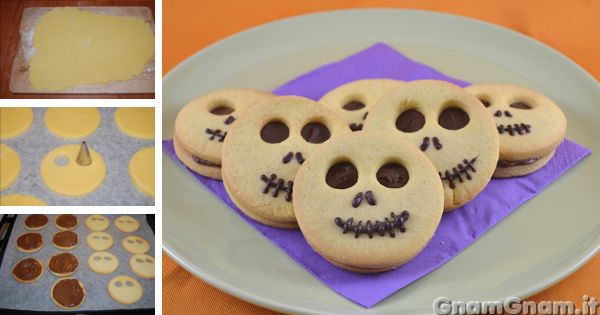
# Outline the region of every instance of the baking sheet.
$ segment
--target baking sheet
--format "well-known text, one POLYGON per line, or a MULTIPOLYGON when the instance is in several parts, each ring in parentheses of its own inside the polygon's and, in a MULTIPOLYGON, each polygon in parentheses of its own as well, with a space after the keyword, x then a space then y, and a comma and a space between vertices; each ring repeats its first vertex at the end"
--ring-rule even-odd
POLYGON ((155 139, 145 140, 132 137, 121 131, 116 124, 114 118, 116 107, 98 107, 101 117, 101 121, 97 130, 88 137, 73 140, 60 138, 51 133, 45 126, 44 117, 47 108, 32 107, 34 118, 33 124, 27 131, 17 137, 0 140, 17 152, 21 161, 21 171, 15 182, 5 190, 0 192, 0 196, 12 194, 30 195, 40 199, 50 206, 81 206, 85 205, 106 206, 155 206, 155 199, 146 195, 137 188, 132 181, 129 174, 129 163, 134 154, 143 148, 155 146, 155 139), (80 197, 68 197, 57 194, 48 188, 41 179, 40 168, 43 158, 52 150, 63 145, 74 144, 80 145, 85 140, 89 148, 100 154, 106 165, 106 176, 102 185, 95 191, 88 195, 80 197))
MULTIPOLYGON (((154 235, 144 215, 129 215, 137 220, 140 224, 140 229, 132 233, 121 232, 114 225, 114 220, 124 214, 102 214, 110 220, 110 226, 105 232, 111 235, 114 239, 114 245, 106 251, 118 257, 119 265, 116 271, 108 275, 101 275, 94 272, 88 266, 87 259, 94 252, 86 243, 87 236, 93 232, 84 223, 89 214, 75 214, 79 220, 79 226, 73 230, 79 237, 79 243, 74 249, 66 251, 76 256, 79 262, 78 270, 71 277, 79 280, 83 285, 86 291, 85 301, 76 311, 96 310, 155 308, 155 280, 141 278, 133 273, 129 265, 129 260, 134 255, 124 250, 122 243, 123 239, 130 234, 142 237, 150 243, 151 247, 147 254, 155 258, 155 244, 154 235), (125 305, 118 303, 111 298, 107 290, 108 281, 119 275, 126 275, 134 278, 142 285, 144 292, 142 298, 133 305, 125 305)), ((63 310, 55 305, 51 298, 50 293, 53 284, 60 279, 52 274, 48 269, 47 264, 50 257, 59 252, 65 252, 55 247, 51 241, 53 235, 60 230, 53 224, 57 214, 46 214, 49 220, 48 226, 36 232, 42 235, 44 239, 44 245, 39 251, 32 253, 23 253, 17 250, 15 243, 18 236, 31 231, 24 227, 23 223, 28 214, 19 214, 16 220, 6 250, 0 271, 0 308, 39 311, 58 311, 63 310), (40 279, 30 284, 19 283, 12 277, 12 269, 16 263, 25 258, 36 258, 42 261, 44 265, 44 273, 40 279)))

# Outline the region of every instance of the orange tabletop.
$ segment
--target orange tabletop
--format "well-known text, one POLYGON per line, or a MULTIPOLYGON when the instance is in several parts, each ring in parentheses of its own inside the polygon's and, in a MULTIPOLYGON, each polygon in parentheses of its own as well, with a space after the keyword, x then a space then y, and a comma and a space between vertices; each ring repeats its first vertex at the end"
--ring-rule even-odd
MULTIPOLYGON (((454 14, 478 19, 509 28, 542 42, 563 54, 578 64, 600 82, 600 1, 583 1, 537 0, 525 1, 503 0, 477 1, 395 0, 311 0, 295 1, 261 0, 247 1, 241 0, 219 1, 202 0, 185 2, 175 1, 163 1, 163 76, 181 62, 196 52, 217 41, 246 29, 272 21, 303 14, 347 8, 404 8, 428 10, 454 14)), ((215 288, 190 274, 163 253, 163 314, 280 314, 273 311, 245 302, 215 288)), ((527 299, 536 303, 544 301, 572 301, 576 307, 581 308, 584 295, 600 299, 600 255, 596 255, 580 269, 551 287, 527 299)))

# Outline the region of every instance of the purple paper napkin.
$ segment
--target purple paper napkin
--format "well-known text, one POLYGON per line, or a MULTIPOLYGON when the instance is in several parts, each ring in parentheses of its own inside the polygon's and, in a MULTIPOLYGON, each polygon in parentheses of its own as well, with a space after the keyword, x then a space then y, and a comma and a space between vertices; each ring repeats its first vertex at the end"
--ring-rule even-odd
MULTIPOLYGON (((435 235, 425 249, 412 260, 394 270, 372 275, 357 274, 343 270, 334 266, 312 250, 299 230, 283 230, 270 227, 254 221, 241 212, 232 202, 225 190, 222 182, 202 176, 188 169, 189 172, 266 237, 332 289, 347 298, 369 309, 385 298, 433 270, 453 257, 521 204, 535 195, 591 151, 569 140, 564 140, 557 149, 555 155, 546 165, 536 172, 522 177, 506 179, 492 179, 486 188, 473 200, 464 206, 449 213, 444 214, 435 235), (512 191, 508 197, 503 191, 512 191)), ((370 78, 388 78, 409 81, 419 79, 435 79, 448 81, 463 87, 470 83, 450 78, 427 66, 410 60, 385 44, 379 43, 341 61, 323 66, 293 80, 272 92, 279 95, 297 95, 317 100, 331 89, 354 80, 370 78)), ((169 154, 185 167, 177 158, 174 151, 172 140, 165 140, 162 145, 169 154)))

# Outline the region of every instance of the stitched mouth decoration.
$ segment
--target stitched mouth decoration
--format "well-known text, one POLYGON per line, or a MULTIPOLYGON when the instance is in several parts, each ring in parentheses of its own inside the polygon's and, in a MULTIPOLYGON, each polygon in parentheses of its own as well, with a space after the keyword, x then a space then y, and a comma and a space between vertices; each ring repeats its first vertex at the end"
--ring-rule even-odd
POLYGON ((277 175, 272 173, 269 179, 264 173, 261 178, 266 184, 265 188, 261 191, 265 194, 269 193, 270 186, 275 188, 272 194, 272 197, 277 197, 280 189, 286 193, 285 199, 288 203, 292 201, 293 185, 293 181, 288 181, 286 186, 284 186, 285 181, 281 177, 276 183, 277 175))
POLYGON ((376 231, 381 237, 385 236, 385 230, 389 231, 389 235, 393 238, 396 234, 393 228, 398 227, 401 233, 405 233, 406 231, 404 224, 409 218, 409 211, 403 211, 400 215, 396 216, 393 212, 390 214, 392 221, 388 220, 388 217, 384 218, 384 222, 376 220, 374 225, 370 220, 367 221, 365 226, 362 226, 362 220, 357 223, 359 224, 352 226, 353 220, 352 216, 345 223, 340 217, 336 217, 334 220, 337 226, 343 229, 342 233, 346 234, 348 230, 354 231, 355 238, 358 238, 361 233, 368 233, 369 238, 373 238, 373 235, 376 231))
POLYGON ((469 170, 476 173, 476 170, 473 165, 477 158, 477 156, 470 161, 464 159, 462 164, 458 164, 457 167, 452 168, 452 170, 446 170, 443 175, 440 171, 439 174, 441 180, 448 180, 451 189, 454 189, 456 187, 454 182, 457 178, 461 183, 464 182, 462 175, 465 175, 466 179, 471 180, 472 178, 471 174, 469 174, 469 170))
POLYGON ((508 125, 507 126, 501 125, 497 126, 497 131, 498 129, 499 134, 503 134, 507 132, 512 136, 513 136, 518 133, 519 135, 523 135, 527 134, 531 132, 531 125, 527 125, 522 123, 519 125, 520 124, 508 125))

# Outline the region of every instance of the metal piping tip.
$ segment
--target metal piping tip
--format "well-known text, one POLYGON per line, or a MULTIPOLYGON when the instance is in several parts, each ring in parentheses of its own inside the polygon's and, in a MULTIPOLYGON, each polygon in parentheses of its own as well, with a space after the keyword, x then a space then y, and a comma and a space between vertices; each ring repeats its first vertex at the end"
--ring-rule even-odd
POLYGON ((80 151, 76 160, 76 163, 82 166, 87 166, 91 164, 92 163, 92 159, 89 150, 85 141, 83 141, 81 146, 80 151))

